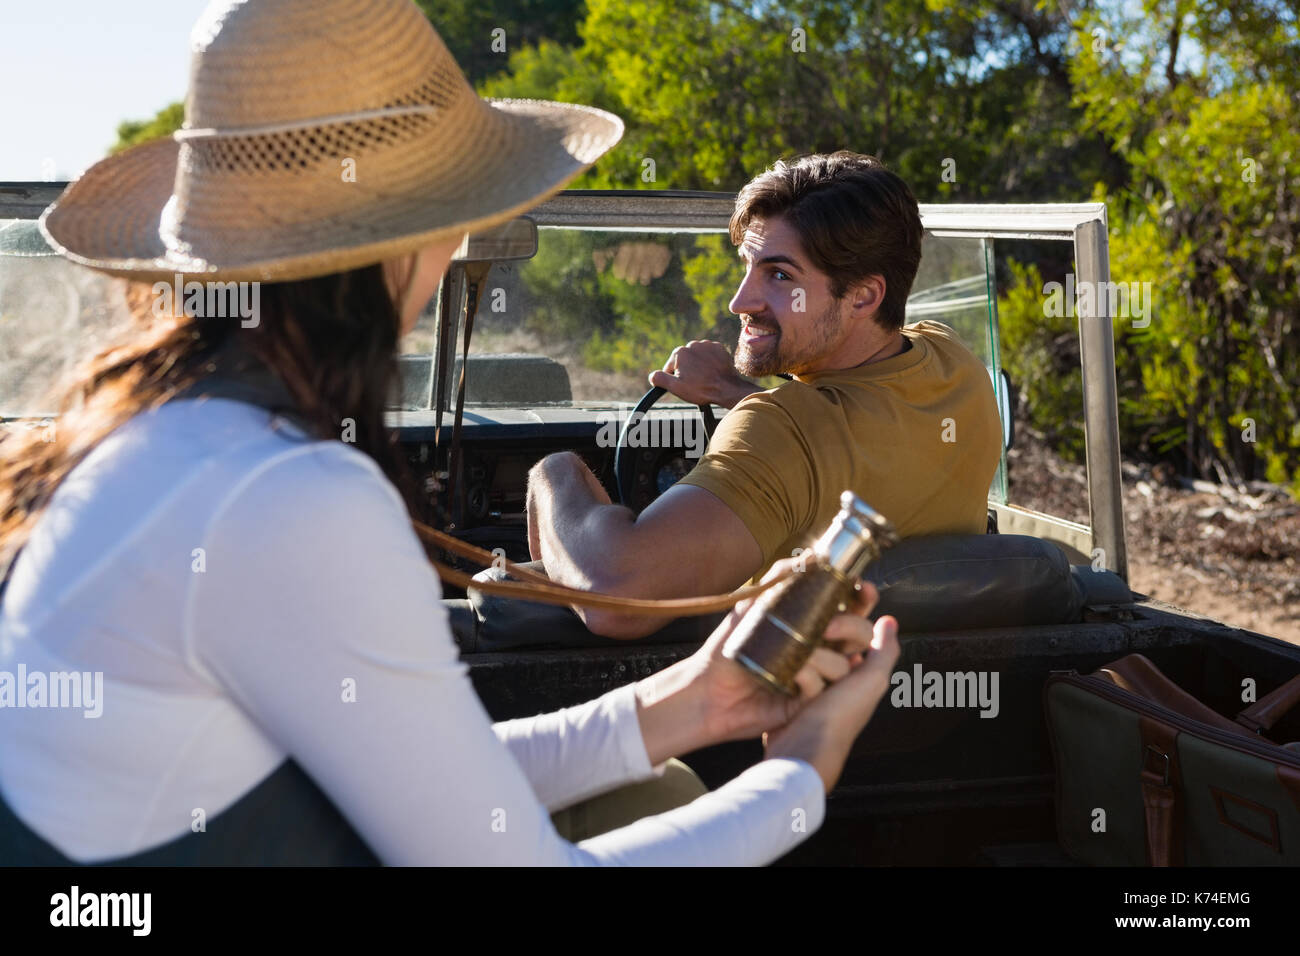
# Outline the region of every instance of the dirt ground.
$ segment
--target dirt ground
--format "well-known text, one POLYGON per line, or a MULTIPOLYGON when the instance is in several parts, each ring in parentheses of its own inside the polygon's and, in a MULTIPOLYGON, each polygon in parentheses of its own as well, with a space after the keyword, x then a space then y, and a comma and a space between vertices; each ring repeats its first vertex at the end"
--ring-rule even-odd
MULTIPOLYGON (((1275 487, 1254 485, 1244 493, 1199 482, 1193 484, 1159 468, 1125 460, 1122 467, 1126 534, 1131 589, 1179 607, 1242 628, 1300 644, 1300 506, 1275 487)), ((1018 423, 1015 447, 1007 454, 1011 503, 1088 524, 1085 468, 1052 454, 1038 434, 1018 423)))

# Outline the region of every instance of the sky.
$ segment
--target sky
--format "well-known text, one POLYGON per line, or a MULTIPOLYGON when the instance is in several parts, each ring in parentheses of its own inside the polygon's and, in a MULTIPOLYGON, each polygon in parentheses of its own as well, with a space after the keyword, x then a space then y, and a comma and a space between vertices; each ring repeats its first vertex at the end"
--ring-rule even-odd
POLYGON ((125 119, 148 119, 170 102, 183 99, 188 81, 190 29, 208 0, 0 0, 0 181, 68 180, 105 155, 116 139, 116 126, 125 119))

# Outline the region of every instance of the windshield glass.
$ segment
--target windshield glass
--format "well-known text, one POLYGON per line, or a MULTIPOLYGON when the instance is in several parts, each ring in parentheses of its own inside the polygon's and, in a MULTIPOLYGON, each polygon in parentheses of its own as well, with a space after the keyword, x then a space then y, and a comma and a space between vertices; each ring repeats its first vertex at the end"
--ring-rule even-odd
MULTIPOLYGON (((630 404, 647 391, 647 373, 663 365, 674 348, 695 339, 714 339, 734 350, 741 323, 728 307, 744 276, 744 265, 724 233, 634 232, 544 227, 538 230, 538 254, 530 260, 494 265, 485 281, 471 339, 467 405, 630 404)), ((986 249, 980 239, 941 239, 925 235, 922 262, 908 303, 907 321, 936 320, 951 325, 990 371, 998 366, 986 249)), ((422 378, 421 395, 428 396, 428 357, 433 349, 435 322, 428 315, 403 344, 410 373, 422 378)), ((780 384, 775 377, 760 384, 780 384)))
POLYGON ((540 228, 537 255, 528 261, 493 266, 486 283, 471 339, 471 404, 633 403, 647 390, 647 372, 662 365, 674 348, 693 339, 716 339, 734 346, 739 324, 726 307, 744 276, 743 264, 724 235, 716 233, 644 233, 562 228, 540 228), (519 391, 525 383, 533 386, 531 393, 519 391))
MULTIPOLYGON (((740 321, 727 307, 744 276, 744 266, 725 234, 718 232, 640 232, 542 226, 538 231, 538 253, 530 260, 493 264, 484 284, 472 339, 467 404, 518 407, 628 404, 646 392, 648 372, 661 366, 674 348, 694 339, 716 339, 734 350, 740 321)), ((0 228, 28 233, 33 242, 9 243, 0 255, 0 414, 7 418, 47 416, 49 391, 82 360, 104 345, 127 318, 120 281, 74 265, 44 248, 31 220, 0 220, 0 228)), ((951 325, 991 371, 998 367, 987 250, 979 239, 939 239, 926 235, 921 266, 908 305, 908 323, 931 318, 951 325)), ((403 339, 402 378, 391 406, 408 409, 431 408, 432 363, 439 296, 435 297, 414 331, 403 339)), ((457 355, 448 378, 455 382, 460 368, 457 355)), ((774 377, 760 382, 768 388, 780 383, 774 377)))
POLYGON ((52 391, 83 360, 105 345, 128 318, 121 281, 73 264, 45 248, 32 220, 0 220, 0 237, 5 241, 0 249, 0 418, 42 418, 54 412, 52 391))
MULTIPOLYGON (((538 252, 531 260, 494 264, 486 277, 472 334, 466 392, 466 406, 525 408, 531 407, 632 405, 647 391, 647 373, 662 366, 674 348, 695 339, 714 339, 735 351, 740 319, 727 308, 744 277, 744 265, 725 233, 718 232, 639 232, 546 226, 538 230, 538 252)), ((975 238, 939 238, 925 234, 921 264, 907 306, 907 324, 929 319, 950 325, 988 370, 1004 417, 1008 415, 1000 375, 991 244, 975 238)), ((436 316, 429 312, 404 343, 402 408, 429 408, 436 316)), ((994 501, 1006 501, 1005 454, 989 491, 994 501)), ((459 375, 461 345, 458 341, 445 394, 449 400, 459 375)), ((761 379, 764 388, 780 385, 780 378, 761 379)), ((670 394, 660 404, 675 403, 670 394)))

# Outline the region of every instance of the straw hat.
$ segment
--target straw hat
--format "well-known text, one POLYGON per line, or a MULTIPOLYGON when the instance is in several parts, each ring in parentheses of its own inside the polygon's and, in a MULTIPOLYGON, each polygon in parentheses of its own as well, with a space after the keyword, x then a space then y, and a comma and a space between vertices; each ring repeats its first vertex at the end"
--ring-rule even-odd
POLYGON ((177 273, 202 279, 279 281, 316 276, 366 265, 509 220, 563 188, 620 140, 624 124, 609 112, 583 106, 530 100, 484 100, 477 96, 435 30, 411 0, 214 0, 194 27, 185 126, 171 138, 139 146, 94 164, 45 211, 39 225, 53 246, 71 260, 110 274, 145 280, 169 279, 177 273))

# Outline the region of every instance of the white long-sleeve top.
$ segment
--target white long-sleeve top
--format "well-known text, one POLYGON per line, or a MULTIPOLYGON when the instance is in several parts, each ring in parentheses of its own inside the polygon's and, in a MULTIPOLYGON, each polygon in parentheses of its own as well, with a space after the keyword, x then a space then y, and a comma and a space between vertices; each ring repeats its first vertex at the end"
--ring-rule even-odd
POLYGON ((20 819, 73 861, 97 863, 141 852, 191 832, 196 819, 212 820, 292 757, 316 781, 384 863, 392 864, 762 864, 775 860, 820 826, 824 813, 823 785, 812 766, 797 760, 766 760, 691 804, 575 845, 558 837, 547 813, 614 787, 652 776, 631 685, 554 714, 493 724, 476 696, 449 630, 440 590, 396 491, 371 459, 345 443, 315 441, 258 407, 224 399, 176 401, 139 415, 110 435, 63 481, 15 565, 0 617, 0 794, 20 819), (32 673, 103 672, 102 699, 79 707, 20 706, 3 689, 14 691, 20 667, 29 676, 24 703, 33 703, 32 673))

